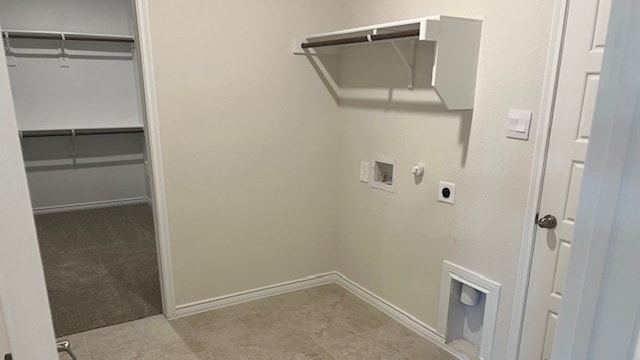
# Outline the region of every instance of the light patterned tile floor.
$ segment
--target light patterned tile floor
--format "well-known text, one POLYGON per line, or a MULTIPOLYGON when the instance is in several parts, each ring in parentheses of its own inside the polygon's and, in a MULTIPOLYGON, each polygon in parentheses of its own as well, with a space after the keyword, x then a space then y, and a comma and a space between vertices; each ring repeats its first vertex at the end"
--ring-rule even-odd
MULTIPOLYGON (((337 285, 326 285, 310 289, 294 292, 169 321, 157 316, 65 337, 70 341, 79 360, 169 359, 178 360, 288 360, 316 359, 321 360, 409 360, 451 360, 455 358, 435 345, 405 328, 384 314, 355 297, 337 285)), ((61 355, 60 359, 69 359, 68 355, 61 355)))

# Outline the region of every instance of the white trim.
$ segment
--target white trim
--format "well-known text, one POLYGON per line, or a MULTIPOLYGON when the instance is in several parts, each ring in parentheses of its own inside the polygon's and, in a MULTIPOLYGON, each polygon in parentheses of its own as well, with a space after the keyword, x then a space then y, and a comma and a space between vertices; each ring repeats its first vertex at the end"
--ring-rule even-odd
POLYGON ((337 273, 333 272, 320 274, 304 278, 267 286, 200 301, 185 304, 177 306, 177 316, 180 317, 192 315, 203 312, 265 298, 281 294, 305 289, 326 284, 335 283, 337 279, 337 273))
POLYGON ((53 213, 67 212, 74 211, 95 209, 119 206, 131 205, 145 203, 151 204, 151 200, 147 197, 136 197, 132 198, 100 201, 53 206, 39 207, 33 209, 33 215, 39 215, 53 213))
POLYGON ((416 333, 438 344, 443 345, 445 344, 444 336, 440 334, 432 327, 426 324, 404 310, 396 306, 339 273, 337 273, 337 283, 361 299, 365 301, 391 317, 416 333))
POLYGON ((638 336, 638 333, 637 330, 634 338, 636 339, 635 346, 635 348, 633 358, 633 360, 640 360, 640 336, 638 336))
POLYGON ((536 228, 535 219, 539 209, 549 137, 550 135, 561 56, 569 0, 557 0, 553 18, 552 29, 544 80, 541 104, 534 152, 535 156, 533 160, 526 211, 523 228, 522 243, 520 253, 518 270, 507 349, 506 359, 516 360, 518 356, 524 322, 524 316, 530 276, 536 228))
POLYGON ((631 342, 629 352, 630 359, 635 360, 640 360, 640 308, 636 310, 635 322, 634 320, 635 326, 631 342))
POLYGON ((144 92, 144 107, 146 114, 146 129, 145 134, 148 144, 151 173, 150 182, 158 247, 159 265, 164 314, 168 318, 174 318, 176 314, 175 291, 172 266, 170 236, 164 179, 164 174, 161 147, 161 139, 154 68, 149 15, 149 0, 135 0, 135 9, 137 24, 137 33, 141 64, 144 92))
POLYGON ((440 334, 432 327, 421 321, 409 313, 370 291, 356 283, 340 273, 336 272, 337 279, 336 283, 344 288, 362 300, 368 303, 392 318, 410 330, 430 341, 457 359, 464 359, 465 357, 451 348, 446 346, 444 337, 440 334))
MULTIPOLYGON (((634 292, 637 282, 620 285, 621 274, 632 276, 628 271, 637 265, 624 256, 637 251, 637 234, 628 234, 628 224, 636 221, 637 213, 631 214, 625 203, 638 197, 637 186, 632 169, 637 169, 636 156, 640 118, 640 64, 637 60, 640 54, 639 28, 640 4, 635 0, 613 0, 592 128, 578 209, 574 238, 581 240, 573 242, 567 273, 567 278, 554 345, 553 359, 570 360, 601 358, 603 350, 620 349, 628 350, 635 339, 629 336, 628 323, 610 324, 610 319, 620 318, 612 315, 626 314, 627 321, 634 318, 632 314, 637 313, 638 295, 634 292), (626 298, 625 301, 611 302, 612 297, 626 298), (597 338, 608 331, 607 339, 597 338), (602 292, 612 290, 605 296, 602 292)), ((619 356, 612 355, 612 359, 623 359, 619 356)))
POLYGON ((438 316, 438 332, 446 342, 448 322, 450 312, 451 292, 454 280, 478 290, 486 295, 481 342, 480 345, 480 358, 488 360, 492 359, 493 346, 495 337, 495 331, 497 322, 501 285, 477 273, 452 263, 444 260, 441 280, 440 297, 438 316))
POLYGON ((444 338, 432 327, 419 320, 409 313, 363 287, 336 271, 332 271, 299 279, 249 290, 200 301, 185 304, 177 306, 177 317, 182 317, 222 308, 286 293, 328 284, 336 284, 342 287, 357 297, 389 316, 410 330, 430 341, 457 359, 465 359, 465 357, 446 345, 444 338))
POLYGON ((5 56, 0 56, 0 169, 0 248, 0 300, 10 347, 15 359, 57 359, 54 342, 54 334, 44 275, 32 212, 24 164, 18 137, 18 131, 6 60, 5 56))

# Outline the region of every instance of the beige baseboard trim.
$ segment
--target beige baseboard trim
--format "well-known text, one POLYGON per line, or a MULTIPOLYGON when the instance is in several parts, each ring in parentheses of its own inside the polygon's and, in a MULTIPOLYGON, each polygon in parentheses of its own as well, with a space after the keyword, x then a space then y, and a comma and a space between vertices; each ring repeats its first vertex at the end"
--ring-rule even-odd
POLYGON ((432 327, 419 320, 407 312, 356 283, 337 271, 333 271, 304 278, 263 287, 259 288, 177 306, 177 317, 182 317, 252 301, 286 293, 328 284, 335 284, 339 285, 354 295, 392 318, 410 330, 432 342, 456 358, 462 360, 467 358, 445 344, 444 336, 440 334, 432 327))
POLYGON ((177 317, 188 316, 203 312, 265 298, 286 293, 328 284, 335 283, 337 276, 335 272, 329 272, 304 278, 267 286, 250 290, 227 295, 205 300, 185 304, 177 306, 177 317))

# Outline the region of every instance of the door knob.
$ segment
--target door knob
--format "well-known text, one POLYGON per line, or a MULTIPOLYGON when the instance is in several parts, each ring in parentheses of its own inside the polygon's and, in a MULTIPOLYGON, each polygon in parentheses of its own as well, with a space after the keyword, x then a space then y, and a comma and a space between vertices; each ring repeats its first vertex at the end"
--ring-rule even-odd
POLYGON ((557 220, 555 216, 548 214, 538 220, 537 225, 541 228, 550 229, 554 229, 557 225, 557 220))

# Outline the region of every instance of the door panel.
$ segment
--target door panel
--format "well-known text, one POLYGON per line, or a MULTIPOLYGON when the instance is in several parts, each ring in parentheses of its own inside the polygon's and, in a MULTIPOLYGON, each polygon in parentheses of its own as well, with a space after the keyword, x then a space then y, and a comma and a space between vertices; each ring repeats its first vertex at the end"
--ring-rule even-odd
POLYGON ((545 331, 545 335, 543 347, 543 358, 549 359, 551 358, 552 346, 555 334, 555 330, 557 326, 558 318, 558 314, 550 312, 548 314, 547 325, 545 331))
POLYGON ((561 300, 566 283, 566 275, 585 163, 605 43, 611 0, 570 0, 564 44, 547 158, 540 209, 540 217, 550 213, 558 218, 558 226, 554 229, 537 229, 519 358, 523 360, 548 360, 551 356, 561 300))
POLYGON ((562 241, 559 248, 558 255, 557 264, 557 268, 555 272, 553 291, 554 295, 561 297, 564 292, 567 271, 571 244, 567 242, 562 241))
POLYGON ((611 0, 600 0, 598 4, 598 8, 597 12, 595 25, 594 29, 594 33, 592 49, 603 49, 605 44, 606 37, 607 31, 608 20, 610 16, 611 4, 611 0))
POLYGON ((583 105, 580 121, 578 135, 576 140, 584 140, 588 141, 591 129, 595 107, 595 100, 599 83, 599 74, 590 74, 587 78, 584 94, 583 105))

